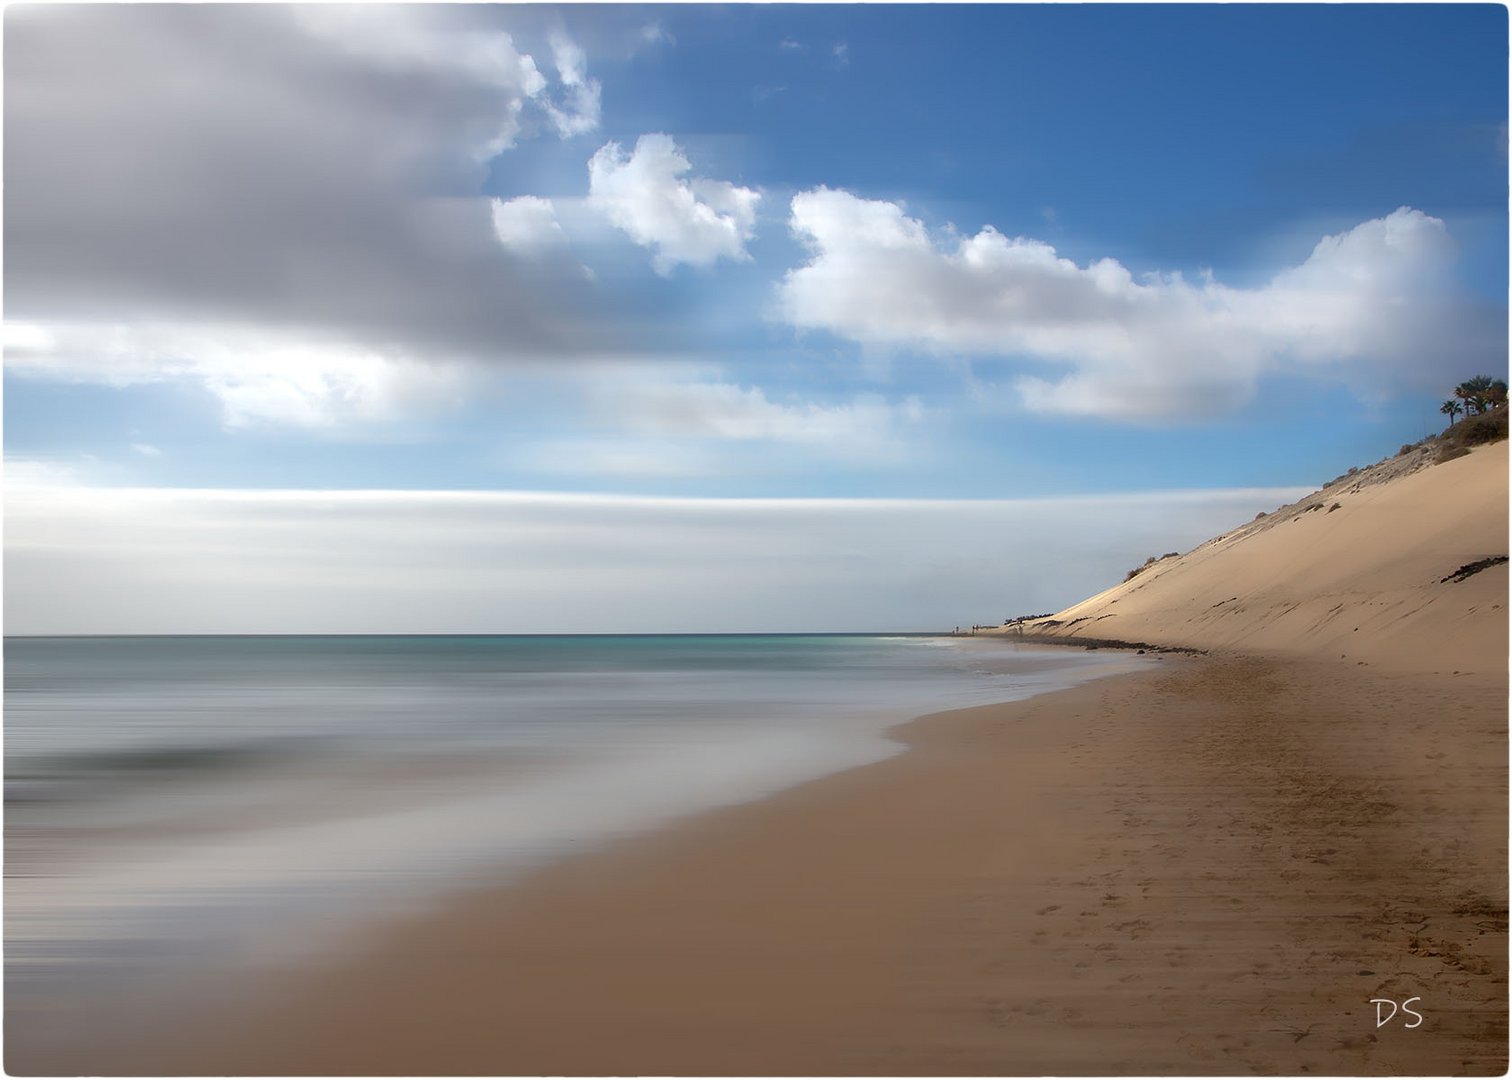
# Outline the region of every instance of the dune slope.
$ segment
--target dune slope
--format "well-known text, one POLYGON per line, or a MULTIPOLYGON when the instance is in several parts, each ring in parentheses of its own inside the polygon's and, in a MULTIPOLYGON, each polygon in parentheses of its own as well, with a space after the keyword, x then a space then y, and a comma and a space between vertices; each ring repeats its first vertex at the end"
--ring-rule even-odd
POLYGON ((1046 618, 995 631, 1033 638, 1134 641, 1162 645, 1314 656, 1423 672, 1505 672, 1508 653, 1508 443, 1480 446, 1466 456, 1434 465, 1410 455, 1350 473, 1303 499, 1212 540, 1183 555, 1158 561, 1127 581, 1046 618))

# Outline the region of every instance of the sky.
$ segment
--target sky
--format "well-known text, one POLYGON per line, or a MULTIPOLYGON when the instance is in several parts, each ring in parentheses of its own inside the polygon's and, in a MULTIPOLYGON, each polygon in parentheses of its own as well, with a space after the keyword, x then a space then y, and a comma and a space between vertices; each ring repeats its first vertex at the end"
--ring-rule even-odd
POLYGON ((936 629, 1057 609, 1114 583, 1150 555, 1189 547, 1443 426, 1438 406, 1467 375, 1507 376, 1507 11, 1498 5, 466 5, 21 5, 4 10, 5 632, 573 632, 936 629))

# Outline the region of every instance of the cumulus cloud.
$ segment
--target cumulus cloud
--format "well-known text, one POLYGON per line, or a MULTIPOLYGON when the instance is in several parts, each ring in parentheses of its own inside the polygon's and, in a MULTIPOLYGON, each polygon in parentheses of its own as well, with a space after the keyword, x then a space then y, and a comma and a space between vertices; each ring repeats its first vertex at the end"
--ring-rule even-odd
POLYGON ((1257 489, 987 501, 648 498, 501 492, 176 490, 96 488, 8 462, 6 481, 6 629, 10 633, 511 632, 675 632, 934 629, 1060 607, 1117 581, 1151 551, 1184 549, 1302 493, 1292 489, 1257 489), (993 536, 992 544, 961 545, 961 536, 993 536))
MULTIPOLYGON (((565 262, 554 275, 529 253, 497 242, 498 214, 480 190, 494 157, 528 138, 582 133, 597 124, 599 85, 588 77, 583 51, 558 34, 544 70, 499 23, 509 12, 471 5, 35 5, 6 15, 6 316, 64 344, 107 334, 116 344, 102 353, 70 347, 28 359, 28 371, 63 378, 100 377, 106 356, 131 381, 153 364, 164 377, 204 378, 237 417, 364 415, 393 375, 417 383, 457 362, 505 363, 614 352, 635 332, 590 307, 578 267, 565 262), (241 357, 183 355, 180 346, 213 344, 223 326, 226 338, 256 342, 241 357), (319 356, 294 363, 292 349, 319 356)), ((538 211, 503 215, 507 227, 542 223, 538 211)))
POLYGON ((565 90, 566 104, 561 106, 553 102, 547 102, 546 108, 553 123, 563 137, 587 134, 597 129, 600 120, 601 102, 601 88, 599 82, 586 76, 586 55, 581 48, 560 32, 554 32, 549 40, 560 81, 565 90))
POLYGON ((721 258, 740 260, 749 258, 744 246, 754 233, 756 207, 761 197, 759 192, 722 181, 684 177, 692 166, 671 137, 660 133, 642 135, 628 157, 618 143, 610 142, 595 153, 589 164, 590 181, 588 203, 641 246, 653 249, 653 266, 659 274, 668 275, 679 264, 709 266, 721 258))
POLYGON ((944 352, 1045 362, 1071 370, 1055 378, 1023 373, 1015 384, 1029 408, 1142 420, 1178 417, 1236 406, 1249 399, 1262 375, 1318 372, 1359 379, 1376 391, 1433 383, 1495 349, 1495 336, 1467 332, 1468 315, 1447 287, 1454 248, 1442 221, 1407 207, 1320 241, 1306 260, 1252 289, 1228 287, 1207 276, 1191 282, 1179 273, 1136 276, 1113 258, 1077 265, 1040 240, 1006 237, 989 226, 972 236, 935 237, 897 203, 862 199, 844 191, 821 188, 797 194, 791 202, 791 228, 811 252, 808 263, 789 272, 779 288, 781 311, 794 327, 825 330, 865 343, 921 347, 944 352))
POLYGON ((492 220, 496 237, 507 247, 526 254, 537 255, 559 248, 566 243, 566 237, 550 200, 533 196, 522 196, 509 200, 492 199, 492 220))

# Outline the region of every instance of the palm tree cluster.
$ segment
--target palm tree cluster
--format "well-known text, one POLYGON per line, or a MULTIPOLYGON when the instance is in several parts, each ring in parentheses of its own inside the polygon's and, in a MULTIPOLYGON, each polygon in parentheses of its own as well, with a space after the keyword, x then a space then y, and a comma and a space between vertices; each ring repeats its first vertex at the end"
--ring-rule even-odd
POLYGON ((1453 397, 1441 404, 1440 411, 1450 417, 1450 427, 1454 424, 1456 416, 1463 414, 1467 416, 1479 415, 1506 405, 1508 398, 1508 386, 1505 381, 1482 375, 1465 380, 1453 389, 1453 397))

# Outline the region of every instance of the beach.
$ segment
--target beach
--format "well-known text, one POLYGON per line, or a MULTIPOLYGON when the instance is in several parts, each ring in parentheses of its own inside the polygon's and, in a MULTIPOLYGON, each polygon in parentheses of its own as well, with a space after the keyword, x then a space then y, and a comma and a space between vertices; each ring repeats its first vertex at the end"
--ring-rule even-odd
POLYGON ((515 883, 552 864, 614 846, 715 808, 755 802, 799 784, 904 752, 887 730, 927 709, 1019 699, 1111 672, 1148 667, 1143 657, 925 635, 7 638, 6 1057, 16 1071, 117 1071, 140 1045, 173 1047, 186 1014, 207 1011, 206 1025, 237 1015, 266 987, 276 991, 372 947, 393 920, 444 909, 460 891, 515 883))
POLYGON ((1496 1074, 1506 1070, 1505 773, 1504 680, 1496 673, 1401 676, 1292 659, 1176 657, 1150 672, 1108 678, 1029 701, 941 714, 900 729, 912 752, 560 865, 512 888, 476 891, 438 913, 393 927, 361 957, 257 995, 223 991, 166 1037, 115 1052, 113 1072, 595 1074, 1496 1074), (1413 999, 1421 1026, 1377 1025, 1373 998, 1413 999), (240 1002, 231 1024, 221 1004, 240 1002))
POLYGON ((890 731, 907 751, 808 781, 768 797, 708 811, 502 881, 479 881, 429 907, 354 930, 333 915, 330 948, 313 948, 305 961, 202 982, 192 1003, 55 1055, 10 1044, 11 1072, 139 1074, 816 1075, 1128 1075, 1147 1074, 1498 1075, 1507 1069, 1507 755, 1504 561, 1506 443, 1367 485, 1349 514, 1284 507, 1269 529, 1237 530, 1060 614, 1026 639, 1138 659, 1142 669, 1019 700, 927 715, 890 731), (1114 651, 1066 632, 1089 606, 1156 643, 1114 651), (1310 616, 1289 639, 1276 624, 1304 605, 1383 622, 1368 634, 1310 616), (1235 594, 1222 645, 1191 625, 1213 617, 1212 589, 1235 594), (1422 512, 1452 481, 1466 508, 1446 526, 1422 512), (1137 591, 1145 616, 1109 616, 1107 610, 1137 591))
POLYGON ((1510 611, 1509 7, 1483 3, 546 3, 13 3, 4 15, 4 425, 0 512, 4 786, 0 1072, 35 1077, 779 1077, 1508 1076, 1510 611))

